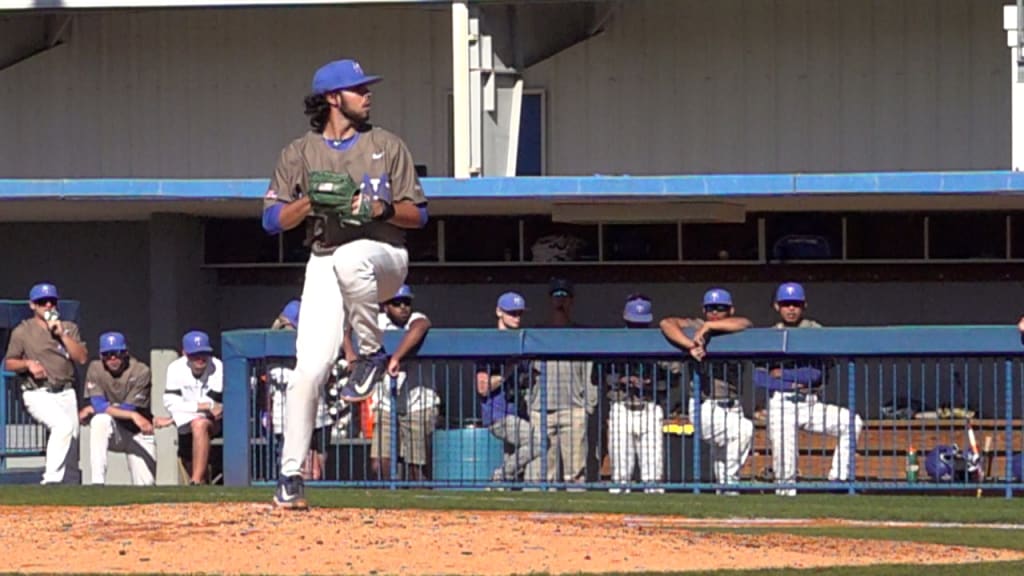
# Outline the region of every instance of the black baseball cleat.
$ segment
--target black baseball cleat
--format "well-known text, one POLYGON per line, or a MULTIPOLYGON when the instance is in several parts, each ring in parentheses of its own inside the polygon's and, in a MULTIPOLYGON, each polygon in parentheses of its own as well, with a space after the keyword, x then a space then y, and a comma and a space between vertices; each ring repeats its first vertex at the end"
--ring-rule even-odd
POLYGON ((367 356, 361 356, 352 363, 350 375, 340 394, 341 398, 347 402, 359 402, 368 398, 373 392, 376 386, 384 377, 388 355, 382 349, 375 353, 367 356))
POLYGON ((299 475, 293 476, 283 477, 279 478, 274 497, 274 503, 276 507, 281 508, 297 510, 303 510, 309 508, 304 493, 304 483, 303 478, 299 475))

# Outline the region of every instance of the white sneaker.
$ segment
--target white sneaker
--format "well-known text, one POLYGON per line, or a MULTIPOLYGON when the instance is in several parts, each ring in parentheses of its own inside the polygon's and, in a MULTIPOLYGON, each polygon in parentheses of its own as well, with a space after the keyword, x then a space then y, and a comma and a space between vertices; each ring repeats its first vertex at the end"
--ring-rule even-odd
POLYGON ((643 491, 647 494, 664 494, 664 489, 660 488, 647 488, 643 491))
POLYGON ((609 491, 610 494, 626 494, 630 493, 630 489, 628 488, 610 488, 609 491))

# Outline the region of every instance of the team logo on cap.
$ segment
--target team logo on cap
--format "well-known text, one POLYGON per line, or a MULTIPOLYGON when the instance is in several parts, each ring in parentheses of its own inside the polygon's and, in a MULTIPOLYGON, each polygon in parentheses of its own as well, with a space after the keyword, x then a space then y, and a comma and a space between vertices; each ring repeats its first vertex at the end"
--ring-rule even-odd
POLYGON ((717 291, 712 291, 710 295, 710 298, 715 301, 718 301, 720 297, 720 293, 717 291))
POLYGON ((197 346, 201 346, 202 344, 202 339, 200 336, 196 336, 195 338, 194 336, 194 344, 197 346))
POLYGON ((111 335, 112 336, 108 336, 107 341, 108 339, 108 345, 112 346, 115 345, 117 340, 115 336, 111 335))
POLYGON ((364 73, 362 69, 360 64, 357 62, 353 62, 352 66, 354 71, 358 74, 360 75, 364 75, 364 73))
POLYGON ((786 289, 786 291, 788 295, 793 295, 795 291, 795 288, 792 286, 787 286, 786 289))

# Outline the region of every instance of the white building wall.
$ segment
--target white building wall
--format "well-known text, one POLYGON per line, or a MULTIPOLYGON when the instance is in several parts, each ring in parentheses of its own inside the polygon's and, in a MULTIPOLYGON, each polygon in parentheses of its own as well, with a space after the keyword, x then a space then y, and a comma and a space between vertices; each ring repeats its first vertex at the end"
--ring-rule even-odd
POLYGON ((386 78, 374 95, 374 121, 404 137, 418 163, 427 164, 432 174, 444 172, 448 163, 447 96, 451 78, 450 15, 443 7, 341 7, 85 12, 75 14, 70 42, 0 72, 0 174, 6 177, 270 177, 280 149, 307 128, 302 106, 316 68, 331 59, 356 57, 368 73, 380 73, 386 78))
MULTIPOLYGON (((905 170, 1005 168, 1009 166, 1009 70, 999 0, 630 0, 609 21, 605 32, 526 70, 526 86, 547 91, 547 165, 549 174, 905 170)), ((315 67, 330 59, 351 55, 386 78, 375 95, 375 121, 405 137, 418 163, 427 164, 432 175, 449 175, 451 48, 449 8, 438 6, 265 8, 76 13, 69 43, 0 72, 0 174, 9 177, 268 177, 281 147, 306 127, 301 105, 315 67)))
POLYGON ((548 172, 554 174, 626 173, 631 175, 718 172, 856 171, 1009 168, 1009 70, 1001 19, 1002 0, 883 0, 875 2, 838 0, 634 0, 612 20, 605 33, 536 65, 526 73, 526 87, 545 87, 548 92, 548 172))

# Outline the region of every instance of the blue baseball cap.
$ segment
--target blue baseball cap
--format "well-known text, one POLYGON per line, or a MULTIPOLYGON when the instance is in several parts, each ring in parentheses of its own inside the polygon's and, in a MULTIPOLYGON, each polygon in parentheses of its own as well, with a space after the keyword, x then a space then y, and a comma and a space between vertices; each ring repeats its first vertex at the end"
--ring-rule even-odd
POLYGON ((563 278, 551 278, 549 285, 549 295, 557 297, 574 297, 574 287, 572 282, 563 278))
POLYGON ((325 94, 339 90, 352 88, 377 82, 381 80, 381 76, 366 75, 358 62, 350 59, 331 61, 319 68, 315 73, 312 83, 312 94, 325 94))
POLYGON ((799 283, 792 282, 788 282, 780 285, 776 291, 775 302, 804 302, 806 301, 804 289, 799 283))
POLYGON ((502 294, 498 299, 497 303, 497 307, 503 311, 508 312, 522 311, 526 310, 526 305, 525 298, 521 295, 515 292, 510 291, 502 294))
POLYGON ((649 323, 653 321, 652 307, 652 303, 649 299, 638 297, 634 297, 626 302, 623 314, 623 319, 628 322, 635 323, 649 323))
POLYGON ((32 302, 44 299, 59 299, 59 295, 55 285, 48 283, 40 283, 33 286, 30 291, 29 298, 32 302))
POLYGON ((127 346, 125 338, 123 334, 119 332, 112 331, 101 334, 99 341, 99 353, 104 354, 108 352, 119 352, 127 350, 127 346))
POLYGON ((731 294, 726 290, 719 288, 714 288, 709 290, 704 294, 703 301, 703 306, 727 305, 732 307, 733 303, 731 294))
POLYGON ((293 299, 287 303, 280 313, 280 317, 284 318, 293 326, 297 328, 298 326, 301 303, 299 299, 293 299))
POLYGON ((391 300, 400 299, 414 299, 414 294, 411 289, 407 284, 402 284, 391 300))
POLYGON ((191 355, 201 353, 212 353, 213 350, 209 342, 209 336, 206 332, 195 330, 197 331, 191 331, 185 334, 182 340, 183 349, 186 355, 191 355))

